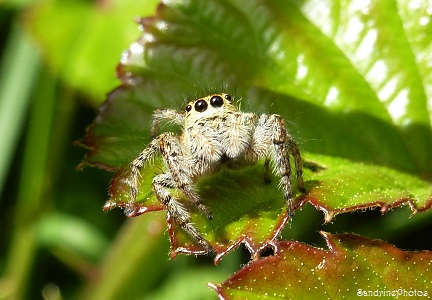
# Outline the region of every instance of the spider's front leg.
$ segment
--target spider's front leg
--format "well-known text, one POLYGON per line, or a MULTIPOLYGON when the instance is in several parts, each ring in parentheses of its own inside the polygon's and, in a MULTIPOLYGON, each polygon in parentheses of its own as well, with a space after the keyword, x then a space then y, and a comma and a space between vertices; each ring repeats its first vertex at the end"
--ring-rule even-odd
POLYGON ((194 162, 187 160, 182 150, 178 137, 172 133, 168 133, 160 140, 160 151, 172 175, 173 179, 176 183, 178 188, 182 191, 189 201, 191 201, 208 219, 212 219, 212 215, 210 211, 201 201, 198 195, 193 189, 193 182, 191 178, 192 169, 197 165, 194 162))
POLYGON ((302 175, 302 162, 299 150, 297 145, 288 132, 287 132, 285 124, 282 118, 278 115, 270 115, 268 121, 271 126, 273 150, 273 160, 275 165, 275 169, 281 178, 280 182, 287 204, 287 211, 290 217, 293 213, 293 208, 294 208, 292 187, 291 178, 291 174, 290 155, 293 155, 296 172, 299 191, 304 191, 304 183, 302 175))
POLYGON ((152 140, 146 148, 134 159, 130 165, 130 171, 127 182, 130 188, 130 194, 129 201, 126 205, 124 211, 125 215, 129 217, 134 217, 139 215, 143 213, 141 210, 142 207, 138 204, 137 204, 136 200, 138 193, 139 182, 140 176, 140 172, 146 162, 152 158, 156 154, 159 149, 160 140, 164 137, 165 133, 152 140))
POLYGON ((187 158, 184 154, 179 139, 172 133, 164 135, 160 142, 160 151, 169 169, 169 173, 155 177, 153 185, 154 191, 158 199, 164 204, 174 221, 182 227, 196 242, 204 247, 209 252, 212 248, 209 243, 203 238, 201 234, 191 221, 190 215, 182 205, 168 193, 167 188, 178 188, 183 192, 187 199, 193 203, 198 209, 210 219, 212 218, 210 210, 201 202, 199 197, 193 189, 193 182, 190 175, 194 166, 187 158))

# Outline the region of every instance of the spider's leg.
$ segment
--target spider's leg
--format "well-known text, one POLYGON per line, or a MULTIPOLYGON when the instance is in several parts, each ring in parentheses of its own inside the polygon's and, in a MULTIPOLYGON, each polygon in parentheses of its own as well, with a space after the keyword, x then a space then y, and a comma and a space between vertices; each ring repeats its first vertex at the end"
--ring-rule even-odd
POLYGON ((289 153, 293 156, 296 172, 297 182, 299 191, 304 192, 306 191, 304 184, 302 167, 303 165, 302 159, 300 153, 298 146, 289 133, 287 133, 287 139, 288 149, 289 153))
POLYGON ((183 154, 182 148, 178 137, 172 133, 168 133, 160 140, 159 147, 161 153, 169 169, 169 179, 166 174, 164 177, 155 177, 154 182, 154 191, 159 200, 164 204, 174 221, 178 224, 198 243, 203 246, 206 250, 210 251, 212 246, 203 238, 201 234, 192 222, 188 211, 176 200, 168 193, 167 186, 173 186, 180 189, 191 202, 202 212, 209 218, 211 218, 211 214, 208 208, 202 204, 199 198, 192 188, 193 183, 188 171, 191 167, 183 154))
POLYGON ((150 160, 156 153, 159 149, 159 143, 165 134, 163 134, 152 140, 146 148, 134 159, 130 165, 130 172, 128 176, 128 183, 130 187, 130 198, 125 208, 125 214, 130 217, 140 215, 139 209, 139 205, 137 205, 136 200, 138 193, 138 189, 140 176, 140 172, 144 165, 146 161, 150 160))
POLYGON ((276 115, 270 115, 268 121, 272 128, 272 135, 271 133, 273 148, 273 156, 272 158, 275 166, 275 170, 280 177, 280 184, 285 198, 287 202, 287 210, 290 217, 293 212, 293 198, 291 178, 291 172, 290 161, 287 142, 287 134, 284 122, 280 116, 276 115))
POLYGON ((166 208, 169 214, 173 219, 173 221, 181 227, 196 243, 202 246, 205 250, 209 252, 213 250, 211 245, 203 238, 201 234, 192 222, 190 214, 184 206, 173 197, 172 197, 168 189, 177 187, 177 185, 170 173, 155 176, 153 180, 153 190, 158 200, 162 202, 166 208))
POLYGON ((265 165, 265 179, 267 175, 269 166, 268 163, 270 158, 273 165, 275 174, 280 177, 280 183, 287 206, 287 211, 290 216, 292 215, 293 207, 293 198, 291 178, 291 172, 288 142, 288 136, 283 119, 278 115, 270 115, 262 114, 256 122, 252 148, 254 154, 257 158, 264 157, 266 158, 265 165))
MULTIPOLYGON (((270 154, 271 161, 273 162, 275 172, 280 178, 280 185, 287 203, 287 210, 289 215, 292 215, 294 203, 293 202, 293 197, 291 176, 290 153, 294 158, 299 190, 304 191, 304 184, 302 174, 302 162, 298 146, 287 131, 283 119, 278 115, 261 115, 256 125, 254 136, 254 143, 253 148, 259 157, 265 156, 270 154), (265 151, 270 146, 271 152, 269 153, 265 151)), ((266 173, 268 169, 267 159, 265 163, 266 173)))
POLYGON ((171 109, 156 109, 153 114, 153 118, 151 132, 151 136, 152 138, 157 137, 160 124, 164 121, 168 121, 174 124, 180 125, 184 124, 184 116, 183 114, 171 109))
POLYGON ((213 217, 212 213, 211 213, 210 209, 201 202, 200 198, 194 190, 192 185, 190 184, 181 184, 179 187, 189 200, 197 207, 200 212, 204 214, 207 218, 211 220, 213 217))
POLYGON ((176 183, 178 188, 184 193, 188 200, 192 202, 208 219, 212 219, 212 215, 209 209, 201 202, 200 198, 193 188, 193 181, 190 174, 194 164, 190 163, 183 154, 179 139, 173 133, 165 137, 161 142, 160 150, 176 183))

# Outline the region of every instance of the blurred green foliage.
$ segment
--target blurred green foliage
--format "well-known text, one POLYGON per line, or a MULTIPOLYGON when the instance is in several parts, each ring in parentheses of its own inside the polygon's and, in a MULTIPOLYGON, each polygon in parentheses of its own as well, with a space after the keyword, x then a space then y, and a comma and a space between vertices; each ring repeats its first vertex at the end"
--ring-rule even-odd
POLYGON ((0 184, 1 188, 0 214, 0 299, 84 299, 130 299, 151 293, 153 298, 163 298, 165 294, 180 299, 190 299, 190 290, 194 291, 195 299, 213 298, 215 294, 204 285, 208 281, 220 281, 234 271, 240 262, 235 259, 224 267, 213 270, 211 260, 182 257, 174 261, 168 262, 168 239, 165 232, 166 225, 163 214, 159 213, 144 219, 126 220, 121 212, 103 213, 102 206, 107 197, 107 187, 112 174, 89 168, 79 172, 75 169, 86 151, 73 146, 74 141, 82 138, 86 126, 93 120, 97 106, 104 100, 106 93, 120 83, 114 74, 121 54, 139 35, 134 17, 154 14, 156 1, 101 1, 97 2, 85 1, 8 1, 0 5, 0 25, 3 33, 0 39, 1 64, 0 69, 0 144, 0 184), (188 280, 188 284, 172 290, 168 289, 183 273, 192 275, 200 272, 199 283, 188 280), (130 240, 139 240, 130 253, 117 253, 129 248, 130 240), (41 21, 35 26, 35 20, 41 21))

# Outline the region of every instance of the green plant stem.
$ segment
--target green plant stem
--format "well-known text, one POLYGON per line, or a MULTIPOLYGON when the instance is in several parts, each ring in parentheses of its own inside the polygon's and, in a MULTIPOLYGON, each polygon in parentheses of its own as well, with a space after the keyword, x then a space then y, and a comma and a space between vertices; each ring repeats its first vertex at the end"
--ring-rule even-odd
POLYGON ((97 299, 101 300, 116 299, 129 299, 135 296, 149 291, 152 286, 162 279, 168 265, 167 250, 169 249, 167 237, 163 233, 166 228, 166 216, 163 212, 159 212, 128 220, 113 242, 111 247, 98 271, 98 277, 86 287, 86 290, 76 299, 97 299))
POLYGON ((16 23, 10 33, 10 37, 1 62, 0 79, 0 139, 1 143, 0 152, 0 192, 2 190, 14 153, 23 126, 28 104, 31 98, 30 95, 35 77, 40 67, 39 56, 36 50, 25 35, 20 27, 16 23))
POLYGON ((5 275, 8 293, 5 297, 7 299, 23 299, 27 290, 29 276, 31 272, 37 246, 35 230, 35 225, 38 220, 40 211, 42 204, 46 198, 47 182, 47 166, 50 156, 50 140, 52 129, 52 121, 55 105, 55 83, 49 75, 42 73, 37 90, 32 98, 32 104, 25 145, 23 161, 15 214, 15 222, 13 230, 11 244, 5 270, 5 275))

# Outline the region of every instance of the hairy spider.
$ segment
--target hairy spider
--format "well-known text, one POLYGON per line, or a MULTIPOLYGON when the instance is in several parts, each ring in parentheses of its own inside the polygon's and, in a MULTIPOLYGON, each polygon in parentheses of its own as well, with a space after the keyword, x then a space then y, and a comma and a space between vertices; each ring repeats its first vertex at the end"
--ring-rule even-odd
POLYGON ((144 150, 131 162, 128 182, 130 186, 130 199, 125 208, 125 214, 129 217, 140 215, 143 211, 140 205, 135 202, 138 192, 139 179, 140 171, 146 162, 159 152, 162 156, 166 166, 166 173, 154 176, 152 183, 152 188, 157 199, 163 204, 171 218, 202 247, 207 251, 211 251, 212 247, 191 221, 190 213, 178 200, 170 194, 170 189, 178 188, 196 208, 210 219, 213 217, 210 211, 202 202, 193 185, 202 176, 218 172, 222 165, 235 169, 256 164, 259 159, 265 158, 265 176, 269 174, 269 161, 274 165, 274 171, 280 178, 280 183, 287 206, 288 213, 291 217, 293 206, 293 197, 291 179, 290 154, 294 159, 299 191, 304 189, 302 174, 302 163, 298 147, 288 132, 282 118, 278 115, 248 113, 239 111, 233 103, 233 98, 226 93, 212 95, 193 101, 186 105, 184 113, 169 109, 159 109, 154 112, 153 119, 152 134, 154 138, 144 150), (157 136, 159 124, 165 120, 182 126, 182 133, 178 136, 171 132, 166 132, 157 136))

